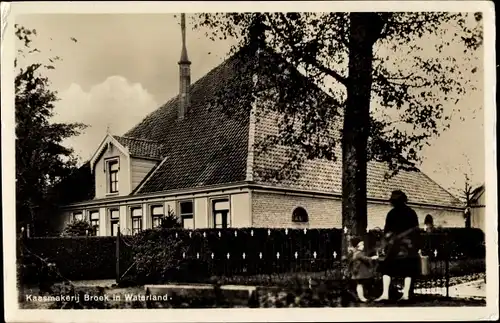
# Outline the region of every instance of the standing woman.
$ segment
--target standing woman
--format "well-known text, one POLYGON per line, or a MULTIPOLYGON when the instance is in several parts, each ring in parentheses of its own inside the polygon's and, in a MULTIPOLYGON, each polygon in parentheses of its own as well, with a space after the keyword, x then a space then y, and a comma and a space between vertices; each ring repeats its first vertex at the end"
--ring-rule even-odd
POLYGON ((383 293, 376 301, 389 300, 389 290, 392 277, 399 277, 404 278, 404 283, 402 300, 408 300, 412 281, 420 272, 420 261, 418 251, 419 226, 418 217, 414 210, 407 205, 408 200, 406 194, 400 190, 393 191, 389 200, 393 207, 387 215, 384 230, 384 234, 387 244, 386 258, 381 265, 381 270, 383 277, 383 293))

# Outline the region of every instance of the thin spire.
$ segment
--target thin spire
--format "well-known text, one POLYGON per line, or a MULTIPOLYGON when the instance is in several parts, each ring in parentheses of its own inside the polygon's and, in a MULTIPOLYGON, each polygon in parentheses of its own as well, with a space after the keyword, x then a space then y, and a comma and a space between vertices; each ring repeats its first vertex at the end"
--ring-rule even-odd
POLYGON ((190 95, 189 91, 191 83, 190 72, 190 67, 191 63, 188 58, 186 44, 186 32, 185 15, 183 12, 181 15, 181 26, 182 44, 181 57, 179 63, 179 108, 178 117, 183 118, 188 110, 190 103, 190 95))
POLYGON ((185 15, 183 12, 181 15, 181 26, 182 44, 181 57, 179 63, 190 63, 189 59, 188 58, 186 43, 186 32, 185 15))

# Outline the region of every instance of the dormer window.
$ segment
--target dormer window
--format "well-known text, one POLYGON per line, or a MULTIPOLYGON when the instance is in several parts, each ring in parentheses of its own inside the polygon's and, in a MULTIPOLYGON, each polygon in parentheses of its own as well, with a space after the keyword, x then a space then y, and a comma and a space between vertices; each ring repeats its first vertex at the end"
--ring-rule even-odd
POLYGON ((119 186, 118 183, 119 160, 117 158, 115 159, 111 159, 106 161, 107 168, 108 188, 108 193, 118 193, 119 186))

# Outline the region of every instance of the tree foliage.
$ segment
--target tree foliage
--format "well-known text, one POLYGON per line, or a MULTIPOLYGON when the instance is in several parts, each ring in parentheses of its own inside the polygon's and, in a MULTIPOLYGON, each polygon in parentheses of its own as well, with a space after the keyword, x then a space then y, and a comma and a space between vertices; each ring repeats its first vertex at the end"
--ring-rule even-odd
POLYGON ((67 224, 62 233, 61 232, 61 236, 65 237, 80 236, 84 236, 95 235, 96 231, 96 228, 91 225, 88 221, 83 220, 79 220, 67 224))
POLYGON ((161 222, 159 228, 164 229, 182 228, 182 224, 178 216, 170 209, 168 209, 167 213, 161 220, 161 222))
POLYGON ((47 71, 55 69, 55 64, 60 58, 56 56, 49 58, 47 62, 34 63, 36 55, 41 51, 33 47, 33 41, 37 34, 36 30, 28 29, 19 25, 15 25, 18 44, 17 55, 14 63, 17 74, 15 78, 16 164, 16 210, 18 227, 45 221, 43 211, 51 208, 58 201, 48 198, 51 188, 75 170, 76 160, 71 149, 62 145, 64 139, 77 135, 86 127, 82 124, 76 123, 53 123, 49 120, 54 114, 54 104, 58 100, 56 92, 50 89, 50 81, 46 75, 47 71))
MULTIPOLYGON (((474 84, 470 82, 469 75, 477 71, 470 53, 482 45, 482 13, 415 12, 417 13, 398 12, 394 13, 366 13, 364 17, 377 16, 380 26, 380 32, 369 35, 370 30, 364 30, 364 39, 373 43, 371 102, 368 148, 368 160, 387 161, 395 172, 399 169, 414 170, 421 160, 419 153, 428 140, 450 125, 452 110, 445 110, 445 104, 456 106, 465 92, 474 89, 474 84), (470 70, 464 70, 458 57, 471 62, 470 70), (430 37, 438 42, 429 43, 430 37)), ((273 104, 265 107, 287 114, 280 125, 280 134, 268 139, 275 144, 283 144, 294 149, 293 155, 300 155, 302 160, 320 158, 335 159, 335 147, 331 141, 340 142, 340 137, 332 139, 332 124, 340 123, 346 107, 347 96, 346 90, 352 83, 348 74, 349 53, 357 50, 349 39, 351 14, 344 12, 310 13, 203 13, 194 17, 194 28, 208 28, 207 36, 213 40, 231 38, 238 40, 231 50, 232 54, 245 46, 262 49, 267 48, 278 54, 285 62, 276 58, 262 57, 253 64, 245 64, 245 72, 257 72, 261 78, 250 94, 244 95, 242 90, 238 95, 223 93, 218 103, 224 104, 230 112, 238 99, 238 106, 272 92, 273 104), (325 107, 317 102, 325 102, 322 92, 304 91, 302 81, 292 75, 291 67, 296 68, 312 82, 329 94, 329 106, 325 107)), ((245 73, 239 73, 241 78, 246 78, 245 73)), ((250 110, 251 104, 243 104, 250 110)), ((250 83, 242 79, 242 83, 250 83)))
POLYGON ((195 28, 208 28, 207 36, 211 38, 236 38, 236 43, 230 52, 234 53, 242 48, 255 54, 241 64, 241 70, 235 72, 239 90, 218 92, 216 105, 222 105, 225 110, 234 115, 234 108, 245 108, 249 112, 257 101, 260 110, 271 111, 280 115, 277 134, 267 135, 257 153, 265 152, 270 147, 287 147, 288 159, 279 169, 272 170, 266 177, 281 179, 292 176, 300 176, 300 170, 305 161, 320 158, 335 160, 341 152, 342 162, 343 225, 356 234, 366 233, 367 217, 367 161, 377 161, 389 164, 388 176, 396 174, 400 169, 416 171, 421 159, 419 152, 430 139, 448 126, 453 109, 444 108, 456 106, 465 92, 473 88, 469 75, 477 71, 477 67, 464 71, 464 60, 472 62, 470 51, 478 49, 482 43, 482 14, 436 12, 354 13, 339 12, 313 13, 254 12, 250 13, 234 13, 198 14, 195 18, 195 28), (457 49, 462 60, 457 60, 457 49), (305 77, 296 77, 300 73, 305 77))

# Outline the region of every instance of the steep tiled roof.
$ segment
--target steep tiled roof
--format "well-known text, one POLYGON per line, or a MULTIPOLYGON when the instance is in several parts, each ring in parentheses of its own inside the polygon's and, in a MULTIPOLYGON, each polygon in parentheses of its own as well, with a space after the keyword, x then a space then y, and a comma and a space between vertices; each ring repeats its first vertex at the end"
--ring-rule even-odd
MULTIPOLYGON (((162 144, 162 151, 165 157, 157 168, 138 190, 138 194, 245 181, 248 151, 249 118, 247 114, 242 118, 229 117, 225 112, 211 105, 215 93, 223 88, 226 93, 239 86, 232 78, 238 64, 245 61, 245 52, 241 51, 218 66, 192 85, 190 89, 191 105, 185 117, 181 119, 177 118, 179 97, 174 97, 164 105, 149 115, 145 119, 119 139, 125 142, 123 138, 145 139, 162 144)), ((386 180, 384 176, 388 170, 385 164, 371 161, 368 165, 368 175, 367 182, 369 198, 387 200, 392 190, 401 189, 407 193, 410 202, 425 204, 455 207, 460 207, 461 203, 453 196, 423 173, 402 171, 394 177, 386 180)), ((277 186, 341 194, 341 155, 337 153, 338 161, 314 160, 305 164, 297 181, 284 181, 278 184, 273 184, 259 177, 259 171, 277 167, 285 161, 285 148, 275 147, 266 153, 254 154, 254 177, 256 183, 277 185, 277 186)), ((255 140, 275 130, 276 122, 271 118, 261 118, 255 128, 255 140)))
POLYGON ((177 96, 149 115, 141 122, 124 135, 128 137, 143 138, 162 143, 166 157, 137 192, 139 194, 177 189, 197 187, 244 181, 246 177, 246 163, 248 151, 248 138, 249 128, 248 117, 230 117, 218 108, 211 105, 214 94, 222 87, 238 86, 231 82, 231 76, 235 69, 235 65, 242 61, 238 53, 224 62, 190 86, 191 104, 184 118, 177 118, 179 101, 177 96))
POLYGON ((368 196, 374 198, 388 200, 391 191, 395 189, 400 189, 406 193, 410 202, 415 203, 454 207, 463 207, 463 204, 455 197, 422 172, 418 171, 401 171, 395 176, 386 180, 384 176, 389 170, 386 164, 378 162, 370 162, 368 166, 368 176, 367 180, 368 196))
POLYGON ((147 158, 160 159, 163 155, 163 145, 156 141, 145 139, 129 137, 115 135, 114 137, 119 143, 128 148, 131 155, 135 157, 142 157, 147 158))
MULTIPOLYGON (((267 170, 280 168, 287 159, 287 148, 276 146, 264 152, 256 150, 254 161, 254 177, 256 182, 262 184, 270 184, 274 186, 293 188, 328 193, 341 194, 342 188, 342 167, 341 163, 342 157, 340 148, 336 149, 337 162, 318 159, 306 161, 302 166, 297 180, 291 180, 271 183, 271 181, 260 175, 267 170)), ((387 200, 392 190, 401 189, 407 194, 410 202, 431 205, 454 207, 463 207, 462 203, 455 197, 427 176, 421 172, 400 171, 397 175, 388 179, 384 179, 389 170, 385 163, 375 162, 369 162, 367 172, 367 194, 369 198, 387 200)), ((259 142, 268 135, 277 134, 277 114, 267 112, 267 117, 260 120, 255 129, 255 141, 259 142)))

